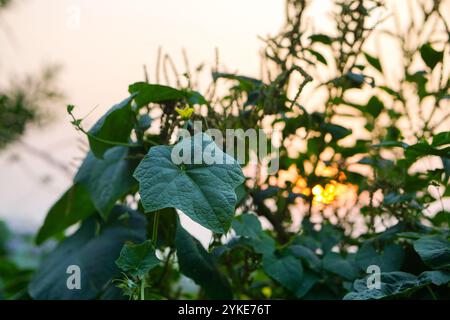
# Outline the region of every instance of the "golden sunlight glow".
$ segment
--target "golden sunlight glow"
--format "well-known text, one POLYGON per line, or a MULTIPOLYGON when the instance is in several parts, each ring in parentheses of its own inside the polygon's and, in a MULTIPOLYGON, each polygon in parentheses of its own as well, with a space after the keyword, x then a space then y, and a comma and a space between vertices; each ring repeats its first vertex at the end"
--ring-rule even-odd
POLYGON ((277 177, 273 176, 269 178, 269 184, 281 188, 286 188, 289 182, 292 186, 292 192, 308 196, 313 195, 313 204, 316 205, 322 204, 327 205, 331 205, 341 198, 356 194, 357 190, 357 186, 350 183, 346 183, 345 181, 347 177, 344 172, 339 171, 338 167, 332 166, 328 166, 321 162, 316 166, 315 175, 323 177, 337 177, 330 181, 323 186, 319 184, 314 185, 312 189, 308 185, 307 179, 299 175, 297 168, 295 164, 291 165, 287 170, 280 170, 277 177))

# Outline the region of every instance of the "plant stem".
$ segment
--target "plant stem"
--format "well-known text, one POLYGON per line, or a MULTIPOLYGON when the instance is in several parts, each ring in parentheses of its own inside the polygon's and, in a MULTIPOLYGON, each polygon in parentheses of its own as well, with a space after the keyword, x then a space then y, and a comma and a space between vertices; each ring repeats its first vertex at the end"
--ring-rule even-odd
POLYGON ((157 244, 158 233, 159 215, 159 211, 156 211, 154 215, 153 229, 152 234, 152 243, 155 248, 156 248, 157 244))
POLYGON ((433 299, 434 300, 438 300, 435 294, 429 285, 426 286, 429 292, 433 299))
POLYGON ((145 286, 146 282, 145 280, 145 276, 141 279, 140 296, 140 300, 145 300, 145 286))

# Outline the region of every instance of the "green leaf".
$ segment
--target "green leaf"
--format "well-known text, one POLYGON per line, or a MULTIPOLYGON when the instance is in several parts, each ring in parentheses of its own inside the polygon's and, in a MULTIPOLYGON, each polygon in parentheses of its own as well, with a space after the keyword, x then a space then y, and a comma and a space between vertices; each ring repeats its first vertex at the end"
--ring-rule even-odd
POLYGON ((339 140, 351 134, 352 132, 351 130, 336 124, 328 123, 324 123, 321 125, 321 129, 326 132, 331 134, 334 140, 339 140))
POLYGON ((371 146, 375 148, 382 147, 400 147, 406 149, 408 146, 409 145, 405 143, 400 141, 383 141, 377 144, 371 146))
POLYGON ((425 63, 430 69, 434 69, 435 67, 438 63, 443 61, 443 52, 436 51, 429 43, 423 45, 420 49, 420 53, 422 58, 425 63))
POLYGON ((129 94, 136 94, 134 99, 138 108, 140 108, 151 103, 161 103, 180 100, 186 96, 184 92, 171 87, 155 84, 150 84, 143 82, 138 82, 129 86, 129 94))
POLYGON ((437 134, 433 137, 432 144, 432 146, 436 147, 438 146, 450 144, 450 131, 445 131, 447 132, 442 132, 437 134))
POLYGON ((78 184, 74 184, 52 207, 47 214, 44 223, 38 232, 36 239, 36 244, 41 244, 46 240, 68 228, 70 226, 86 218, 95 212, 95 208, 87 191, 84 187, 78 184))
POLYGON ((378 265, 383 272, 388 272, 400 270, 403 264, 405 257, 405 253, 403 249, 400 245, 394 244, 388 244, 378 250, 375 247, 374 243, 371 241, 366 241, 360 248, 356 255, 355 260, 358 265, 365 273, 369 265, 378 265))
POLYGON ((262 232, 261 224, 257 216, 252 214, 243 214, 235 218, 232 223, 232 227, 235 231, 237 235, 249 238, 258 238, 262 232))
POLYGON ((298 258, 299 258, 307 264, 311 269, 316 270, 320 269, 321 267, 321 261, 313 251, 307 247, 299 244, 295 244, 288 247, 288 249, 292 255, 298 258))
POLYGON ((226 233, 230 227, 236 204, 236 195, 235 190, 237 186, 243 183, 244 179, 240 166, 234 159, 221 151, 209 136, 199 133, 192 137, 184 139, 174 147, 162 146, 153 147, 139 165, 134 174, 135 179, 139 180, 141 200, 147 213, 169 207, 177 208, 182 211, 192 219, 214 232, 221 233, 226 233), (172 152, 175 148, 174 159, 178 157, 180 149, 184 156, 203 155, 209 151, 222 163, 207 164, 203 161, 199 164, 188 164, 194 162, 193 159, 179 159, 181 164, 175 164, 172 160, 172 152))
POLYGON ((305 49, 309 52, 314 56, 317 60, 318 61, 324 64, 325 65, 327 65, 327 62, 323 55, 316 51, 308 48, 309 49, 305 49))
POLYGON ((92 153, 98 158, 102 159, 105 152, 116 145, 115 143, 127 143, 134 125, 134 113, 131 107, 131 103, 134 97, 133 95, 114 106, 102 117, 97 121, 93 127, 89 130, 88 135, 89 142, 92 153))
POLYGON ((379 299, 391 297, 398 297, 407 296, 425 285, 420 282, 417 277, 411 274, 403 272, 390 272, 388 273, 381 273, 380 276, 381 282, 380 289, 372 288, 368 288, 367 283, 367 279, 370 275, 362 279, 355 280, 354 285, 355 292, 351 292, 344 296, 344 300, 360 300, 379 299))
POLYGON ((450 272, 444 271, 427 271, 420 274, 419 279, 421 282, 426 283, 432 283, 437 286, 445 285, 449 283, 450 281, 450 272))
POLYGON ((375 118, 377 118, 380 114, 384 108, 384 104, 375 96, 374 96, 370 98, 366 106, 366 111, 370 114, 375 118))
POLYGON ((297 289, 295 293, 296 298, 300 299, 301 298, 305 296, 314 286, 314 285, 320 281, 319 277, 313 273, 307 270, 304 270, 303 275, 302 281, 301 285, 297 289))
POLYGON ((333 41, 330 37, 324 34, 314 34, 309 37, 312 43, 317 42, 319 42, 328 45, 330 45, 333 41))
POLYGON ((94 299, 101 293, 112 278, 120 275, 120 271, 115 263, 123 246, 126 241, 141 242, 145 240, 145 217, 137 212, 121 207, 116 207, 111 214, 107 222, 97 221, 96 217, 91 217, 85 221, 77 232, 60 243, 45 259, 30 283, 28 291, 33 299, 46 300, 94 299), (67 268, 72 265, 79 266, 81 274, 81 290, 70 290, 67 286, 67 281, 70 276, 67 272, 67 268))
POLYGON ((198 240, 194 238, 179 224, 177 228, 176 239, 176 245, 178 261, 180 266, 180 271, 186 276, 193 280, 204 289, 207 296, 212 299, 231 299, 233 295, 229 284, 227 280, 220 272, 211 254, 206 251, 198 240))
POLYGON ((122 249, 119 257, 115 262, 118 267, 123 271, 132 276, 141 278, 145 276, 149 271, 158 265, 161 261, 156 257, 155 253, 155 249, 149 239, 139 244, 126 243, 122 249))
POLYGON ((245 245, 253 249, 254 251, 255 252, 264 256, 269 256, 273 255, 274 251, 275 251, 276 247, 275 241, 271 236, 264 232, 263 232, 256 238, 243 238, 239 239, 238 243, 244 245, 245 245))
POLYGON ((382 72, 382 67, 379 59, 375 57, 368 54, 369 53, 364 52, 364 55, 369 64, 374 67, 374 68, 380 72, 382 72))
POLYGON ((417 252, 425 264, 434 269, 450 268, 450 242, 447 240, 438 236, 424 236, 413 243, 415 251, 417 252))
POLYGON ((268 275, 279 283, 285 288, 295 294, 301 288, 303 280, 303 268, 301 262, 293 256, 276 257, 272 255, 272 256, 264 258, 263 263, 263 269, 268 275))
POLYGON ((324 256, 323 261, 323 268, 329 272, 336 274, 342 277, 347 280, 354 280, 358 275, 358 269, 348 260, 343 257, 337 253, 333 252, 329 252, 324 256))
POLYGON ((132 175, 137 165, 137 161, 133 159, 128 159, 129 151, 128 147, 115 147, 105 152, 103 160, 97 158, 91 153, 88 154, 74 179, 75 183, 82 185, 89 193, 96 208, 105 219, 119 198, 120 198, 132 189, 137 183, 132 175))

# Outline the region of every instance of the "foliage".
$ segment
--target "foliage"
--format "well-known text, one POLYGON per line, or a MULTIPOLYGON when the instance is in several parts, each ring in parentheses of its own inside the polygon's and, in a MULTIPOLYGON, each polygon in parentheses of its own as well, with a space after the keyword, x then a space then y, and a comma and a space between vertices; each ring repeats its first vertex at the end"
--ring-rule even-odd
MULTIPOLYGON (((450 249, 449 213, 445 210, 442 197, 450 197, 450 132, 444 131, 448 118, 449 82, 445 67, 448 63, 449 31, 438 2, 416 2, 422 15, 412 16, 408 31, 383 32, 399 43, 403 72, 394 84, 387 80, 389 72, 380 55, 366 53, 365 41, 374 33, 384 31, 369 23, 376 14, 384 11, 382 3, 374 0, 336 2, 335 20, 336 28, 334 34, 314 33, 305 19, 309 1, 288 0, 286 25, 281 33, 267 39, 263 60, 265 73, 258 79, 213 70, 211 87, 202 96, 192 82, 194 75, 187 71, 183 82, 177 73, 177 86, 139 82, 129 86, 130 96, 110 109, 90 130, 86 130, 73 105, 67 107, 74 127, 87 136, 90 150, 71 187, 51 208, 37 238, 38 244, 52 238, 61 239, 56 249, 46 257, 28 286, 30 297, 37 299, 111 299, 115 298, 148 299, 208 298, 213 299, 386 299, 391 298, 450 299, 450 249), (221 158, 231 158, 204 132, 186 138, 178 134, 182 128, 193 133, 195 120, 225 133, 227 129, 262 129, 272 132, 281 129, 280 168, 274 175, 266 175, 263 160, 256 165, 256 175, 244 174, 235 158, 223 164, 175 164, 171 152, 182 147, 195 155, 209 149, 221 158), (179 217, 180 212, 212 232, 211 241, 205 246, 181 224, 179 217), (82 290, 67 290, 65 268, 73 263, 83 269, 82 290), (412 37, 437 21, 439 36, 412 37), (368 287, 373 275, 368 270, 375 265, 381 270, 379 287, 368 287), (439 165, 429 169, 419 166, 425 158, 439 165), (78 232, 60 235, 68 228, 79 224, 78 232), (428 213, 431 204, 441 205, 441 212, 428 213), (312 104, 307 95, 315 95, 318 100, 312 104), (433 196, 432 189, 438 190, 439 196, 433 196)), ((243 168, 251 167, 248 153, 243 168)))

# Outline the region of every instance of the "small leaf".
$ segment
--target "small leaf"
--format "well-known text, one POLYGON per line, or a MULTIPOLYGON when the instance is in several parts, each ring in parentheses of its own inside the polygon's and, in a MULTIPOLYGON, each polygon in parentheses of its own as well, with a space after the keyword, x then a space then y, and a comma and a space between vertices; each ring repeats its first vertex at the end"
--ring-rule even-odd
POLYGON ((142 243, 138 244, 126 243, 121 250, 119 258, 115 262, 118 267, 123 271, 132 276, 141 278, 145 276, 148 272, 159 264, 160 260, 156 257, 154 248, 150 240, 147 240, 142 243))
POLYGON ((379 59, 375 57, 368 54, 369 53, 364 52, 364 55, 369 64, 374 67, 374 68, 380 72, 382 72, 382 67, 379 59))
POLYGON ((213 299, 231 299, 233 295, 231 288, 227 280, 220 272, 213 259, 212 255, 206 251, 198 240, 194 238, 178 224, 176 236, 176 245, 178 261, 180 266, 180 271, 185 275, 193 280, 205 290, 207 296, 213 299))
POLYGON ((44 223, 38 232, 36 239, 38 245, 55 235, 63 231, 72 225, 82 220, 95 213, 95 208, 87 191, 84 187, 78 184, 74 184, 70 189, 66 191, 62 197, 54 204, 47 214, 44 223))
POLYGON ((233 219, 232 226, 235 231, 237 235, 249 238, 258 238, 262 232, 261 224, 257 216, 250 214, 243 214, 239 216, 234 220, 233 219))
POLYGON ((324 34, 314 34, 309 37, 312 43, 317 42, 319 42, 328 45, 330 45, 333 41, 330 37, 324 34))
POLYGON ((322 130, 331 134, 334 140, 339 140, 351 134, 352 132, 351 130, 336 124, 328 123, 324 123, 320 126, 322 130))
POLYGON ((443 61, 443 52, 436 51, 429 43, 423 45, 420 49, 420 53, 422 58, 425 63, 430 69, 434 69, 435 67, 438 63, 443 61))
POLYGON ((373 116, 375 118, 377 118, 380 114, 384 108, 384 104, 375 96, 374 96, 370 98, 366 106, 367 108, 367 112, 373 116))
POLYGON ((185 92, 167 86, 155 84, 150 84, 143 82, 139 82, 133 84, 129 86, 129 90, 130 94, 136 94, 134 99, 136 103, 138 108, 140 108, 151 103, 161 103, 165 102, 181 100, 185 97, 185 92))
POLYGON ((141 200, 147 213, 165 208, 176 208, 182 211, 192 219, 207 228, 218 233, 226 233, 230 227, 236 204, 236 195, 235 190, 237 186, 244 182, 244 178, 240 166, 234 159, 221 151, 209 136, 199 133, 193 137, 184 139, 174 147, 159 146, 151 148, 134 173, 134 177, 139 181, 141 200), (183 151, 183 155, 204 155, 209 149, 221 163, 204 164, 192 164, 194 159, 185 159, 187 163, 175 164, 172 160, 173 147, 177 151, 183 151))
POLYGON ((327 65, 327 62, 323 55, 316 51, 308 48, 309 49, 305 49, 309 52, 314 56, 317 60, 325 65, 327 65))

